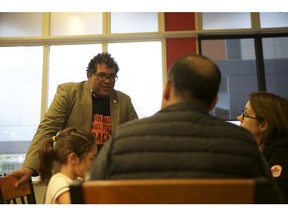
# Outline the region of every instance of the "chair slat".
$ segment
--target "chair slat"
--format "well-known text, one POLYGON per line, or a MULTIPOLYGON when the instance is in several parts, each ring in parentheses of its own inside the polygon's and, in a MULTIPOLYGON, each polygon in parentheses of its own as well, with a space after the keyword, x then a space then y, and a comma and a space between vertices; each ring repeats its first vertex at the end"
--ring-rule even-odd
POLYGON ((11 204, 11 200, 15 204, 24 204, 26 203, 25 198, 26 196, 28 204, 36 204, 36 200, 32 181, 31 179, 26 183, 22 185, 18 188, 15 188, 15 184, 19 179, 15 177, 10 175, 5 175, 7 176, 0 177, 0 204, 11 204))

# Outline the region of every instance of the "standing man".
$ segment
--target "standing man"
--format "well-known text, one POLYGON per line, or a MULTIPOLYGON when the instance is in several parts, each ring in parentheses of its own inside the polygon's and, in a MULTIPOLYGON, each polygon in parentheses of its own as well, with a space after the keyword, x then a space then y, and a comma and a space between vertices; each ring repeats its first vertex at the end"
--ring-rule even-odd
POLYGON ((212 116, 208 113, 216 106, 218 98, 218 91, 221 79, 221 73, 216 64, 206 57, 199 55, 188 55, 177 60, 168 73, 168 79, 165 84, 162 100, 162 109, 151 117, 137 121, 127 123, 119 126, 106 143, 94 162, 90 175, 91 179, 138 179, 161 178, 248 178, 265 177, 270 184, 262 191, 264 196, 255 198, 258 203, 277 203, 281 202, 276 185, 272 178, 271 172, 264 160, 254 139, 247 130, 212 116))
POLYGON ((119 70, 118 64, 109 53, 99 53, 89 63, 86 71, 88 80, 77 83, 65 83, 58 86, 54 99, 39 126, 34 136, 29 149, 26 155, 25 161, 22 169, 12 171, 8 174, 18 176, 20 180, 16 184, 16 186, 26 181, 33 174, 37 175, 39 168, 39 147, 47 138, 55 136, 58 132, 66 128, 71 127, 91 132, 95 137, 99 152, 102 146, 113 132, 116 126, 131 120, 138 119, 138 116, 134 108, 130 97, 122 92, 115 90, 114 86, 118 77, 117 74, 119 70))

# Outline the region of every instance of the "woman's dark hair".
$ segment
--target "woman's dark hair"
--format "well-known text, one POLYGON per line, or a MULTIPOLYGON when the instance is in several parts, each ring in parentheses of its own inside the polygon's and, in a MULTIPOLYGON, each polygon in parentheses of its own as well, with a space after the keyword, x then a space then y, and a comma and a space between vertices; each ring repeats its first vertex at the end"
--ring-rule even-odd
POLYGON ((208 58, 204 56, 198 55, 188 55, 179 59, 173 64, 168 73, 168 79, 173 83, 175 90, 175 94, 176 94, 188 99, 195 99, 200 101, 209 107, 217 95, 218 93, 219 87, 221 80, 221 73, 217 65, 213 61, 208 58))
POLYGON ((260 141, 260 150, 264 150, 265 147, 269 145, 271 141, 275 140, 281 137, 288 137, 288 100, 284 98, 274 94, 265 92, 258 92, 250 94, 249 100, 251 107, 254 112, 259 123, 266 121, 268 126, 268 129, 264 131, 260 141))
POLYGON ((67 156, 71 153, 75 153, 82 161, 86 156, 96 144, 95 144, 93 135, 89 132, 73 128, 67 128, 59 133, 58 135, 50 138, 43 143, 40 148, 39 152, 40 166, 39 170, 40 174, 41 181, 49 181, 52 175, 53 162, 57 162, 61 165, 67 163, 67 156))
POLYGON ((87 74, 87 78, 88 77, 90 73, 95 73, 97 68, 97 65, 100 64, 105 64, 110 68, 115 68, 115 70, 116 74, 119 70, 119 67, 117 63, 111 55, 107 52, 97 54, 93 59, 91 59, 86 70, 87 74))

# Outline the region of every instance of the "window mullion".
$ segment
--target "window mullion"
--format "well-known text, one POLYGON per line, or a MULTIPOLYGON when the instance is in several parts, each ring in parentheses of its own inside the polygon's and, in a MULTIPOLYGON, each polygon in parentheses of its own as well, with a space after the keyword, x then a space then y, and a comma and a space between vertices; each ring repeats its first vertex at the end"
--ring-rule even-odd
POLYGON ((261 91, 266 91, 265 71, 264 62, 263 50, 262 39, 261 37, 258 37, 254 38, 255 45, 255 49, 256 65, 256 66, 258 82, 258 90, 261 91))

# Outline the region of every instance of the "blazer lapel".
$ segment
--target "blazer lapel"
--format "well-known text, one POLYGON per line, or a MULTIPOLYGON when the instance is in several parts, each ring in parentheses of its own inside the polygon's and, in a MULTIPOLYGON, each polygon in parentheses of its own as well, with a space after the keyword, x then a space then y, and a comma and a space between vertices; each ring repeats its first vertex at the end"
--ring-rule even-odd
POLYGON ((89 131, 91 131, 92 120, 93 116, 92 103, 92 99, 91 92, 88 81, 87 80, 84 84, 82 96, 83 96, 82 99, 83 112, 84 118, 83 122, 84 126, 84 130, 89 131))
POLYGON ((120 121, 120 110, 119 108, 120 104, 119 104, 117 95, 115 90, 111 93, 110 98, 110 110, 112 122, 112 134, 115 129, 115 126, 119 125, 120 121))

